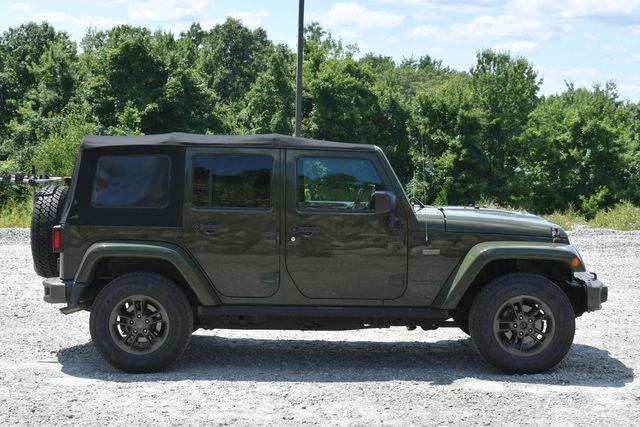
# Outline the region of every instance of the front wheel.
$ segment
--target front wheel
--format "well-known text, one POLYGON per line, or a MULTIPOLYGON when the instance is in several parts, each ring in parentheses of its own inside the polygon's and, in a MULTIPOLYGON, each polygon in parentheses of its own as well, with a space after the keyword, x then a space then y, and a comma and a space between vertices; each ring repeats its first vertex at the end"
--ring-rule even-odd
POLYGON ((539 275, 522 273, 516 273, 503 276, 492 281, 483 288, 474 300, 469 316, 469 324, 472 341, 483 359, 502 372, 513 374, 529 374, 543 372, 553 367, 562 360, 572 345, 575 329, 575 318, 571 304, 566 294, 551 281, 539 275))
POLYGON ((149 273, 130 273, 114 279, 102 289, 93 303, 90 318, 90 333, 95 346, 104 359, 113 366, 126 372, 137 373, 153 372, 163 369, 180 357, 189 342, 193 326, 193 314, 189 302, 184 293, 177 285, 160 275, 149 273))

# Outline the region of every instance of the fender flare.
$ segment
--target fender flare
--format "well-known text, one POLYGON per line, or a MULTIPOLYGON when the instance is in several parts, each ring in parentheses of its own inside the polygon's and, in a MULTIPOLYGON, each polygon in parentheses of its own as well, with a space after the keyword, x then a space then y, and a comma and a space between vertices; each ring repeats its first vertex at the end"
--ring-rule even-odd
POLYGON ((173 265, 186 281, 187 286, 191 289, 196 296, 200 305, 217 305, 221 303, 211 284, 188 254, 178 246, 164 242, 107 241, 92 244, 86 251, 75 275, 73 282, 87 284, 91 283, 97 264, 102 260, 108 258, 137 258, 158 259, 167 261, 173 265))
POLYGON ((471 248, 449 277, 445 284, 436 297, 432 305, 437 308, 450 310, 455 309, 462 298, 482 269, 489 263, 496 260, 508 259, 557 261, 565 263, 575 272, 582 272, 586 271, 583 260, 576 248, 568 244, 533 242, 491 241, 477 244, 471 248), (570 262, 576 257, 580 263, 574 267, 570 262))

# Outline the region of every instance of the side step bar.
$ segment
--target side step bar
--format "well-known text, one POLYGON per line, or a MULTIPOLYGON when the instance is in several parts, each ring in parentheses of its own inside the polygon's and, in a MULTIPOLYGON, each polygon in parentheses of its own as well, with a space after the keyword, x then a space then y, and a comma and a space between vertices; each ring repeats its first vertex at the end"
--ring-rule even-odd
POLYGON ((261 316, 312 317, 329 318, 333 317, 348 318, 393 318, 416 319, 444 320, 450 317, 448 310, 418 307, 346 307, 324 306, 266 306, 244 305, 221 305, 217 306, 198 306, 198 314, 206 316, 261 316))
POLYGON ((329 330, 340 330, 396 326, 421 326, 427 328, 436 327, 452 316, 447 310, 419 307, 346 307, 324 306, 271 306, 222 305, 218 306, 199 306, 197 312, 201 327, 210 328, 234 328, 243 329, 252 328, 259 329, 263 328, 329 330))

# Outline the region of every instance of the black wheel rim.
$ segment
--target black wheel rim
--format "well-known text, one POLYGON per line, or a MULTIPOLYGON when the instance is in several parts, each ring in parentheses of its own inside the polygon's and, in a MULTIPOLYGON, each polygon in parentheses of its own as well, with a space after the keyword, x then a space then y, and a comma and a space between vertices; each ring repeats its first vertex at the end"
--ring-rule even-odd
POLYGON ((522 356, 533 356, 548 347, 553 339, 555 330, 555 322, 553 314, 549 306, 537 298, 530 296, 519 296, 507 300, 497 312, 494 319, 494 334, 502 348, 513 355, 522 356))
POLYGON ((112 338, 120 348, 130 354, 141 355, 152 353, 162 346, 168 334, 170 325, 166 310, 157 300, 145 295, 133 295, 122 300, 114 307, 110 316, 110 330, 112 338))

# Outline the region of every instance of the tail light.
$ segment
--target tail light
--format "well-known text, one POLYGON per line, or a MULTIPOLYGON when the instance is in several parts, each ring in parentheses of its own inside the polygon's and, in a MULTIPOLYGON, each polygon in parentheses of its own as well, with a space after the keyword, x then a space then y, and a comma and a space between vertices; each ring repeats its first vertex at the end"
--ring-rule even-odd
POLYGON ((63 251, 63 245, 62 226, 60 225, 55 225, 52 230, 52 234, 53 252, 55 253, 59 253, 63 251))

